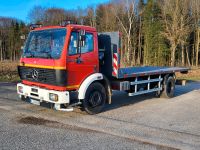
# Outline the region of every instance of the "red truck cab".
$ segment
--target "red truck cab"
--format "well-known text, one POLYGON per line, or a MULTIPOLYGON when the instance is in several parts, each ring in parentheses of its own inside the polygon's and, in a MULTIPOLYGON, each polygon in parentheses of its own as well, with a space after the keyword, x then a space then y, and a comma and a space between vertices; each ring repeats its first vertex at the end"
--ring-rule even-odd
MULTIPOLYGON (((31 40, 25 47, 25 51, 27 45, 33 41, 32 45, 34 44, 35 40, 31 33, 34 34, 40 33, 43 36, 47 31, 48 36, 51 36, 52 32, 64 32, 61 40, 63 40, 59 46, 61 54, 58 57, 54 58, 42 56, 23 56, 20 60, 20 64, 19 68, 28 67, 32 69, 36 68, 40 68, 50 70, 54 72, 54 77, 46 76, 42 73, 41 75, 45 76, 46 80, 42 79, 38 78, 36 81, 34 78, 32 82, 29 78, 28 80, 22 78, 22 83, 32 86, 40 86, 49 89, 61 91, 74 90, 78 89, 81 83, 88 76, 99 71, 98 51, 97 34, 95 28, 90 27, 86 26, 76 25, 70 24, 65 27, 57 26, 43 27, 37 28, 31 31, 29 35, 33 38, 31 40), (80 30, 85 30, 86 34, 86 40, 93 40, 88 42, 88 43, 82 51, 81 54, 79 52, 80 50, 78 46, 78 41, 80 30), (56 83, 54 79, 54 78, 56 78, 56 83), (52 84, 48 83, 52 81, 52 84), (78 63, 76 62, 81 61, 78 63)), ((56 37, 46 44, 51 44, 56 46, 56 37)), ((38 37, 41 40, 40 34, 38 37)), ((35 71, 34 69, 30 71, 35 71)), ((47 45, 43 46, 46 47, 47 45)), ((45 40, 47 39, 42 39, 45 40)))

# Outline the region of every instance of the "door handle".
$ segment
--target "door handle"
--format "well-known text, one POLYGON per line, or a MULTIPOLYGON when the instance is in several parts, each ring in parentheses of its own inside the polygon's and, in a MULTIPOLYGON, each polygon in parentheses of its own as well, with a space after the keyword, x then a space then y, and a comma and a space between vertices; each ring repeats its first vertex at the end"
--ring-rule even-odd
POLYGON ((76 60, 76 63, 79 64, 83 62, 83 61, 79 56, 76 60))

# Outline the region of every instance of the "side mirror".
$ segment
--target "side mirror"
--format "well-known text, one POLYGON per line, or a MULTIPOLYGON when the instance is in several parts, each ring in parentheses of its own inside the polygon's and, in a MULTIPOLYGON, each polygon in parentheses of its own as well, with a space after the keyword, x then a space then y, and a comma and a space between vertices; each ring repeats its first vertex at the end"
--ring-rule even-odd
POLYGON ((86 38, 85 30, 80 30, 79 34, 79 38, 80 44, 79 43, 80 47, 84 47, 85 46, 85 42, 86 38))
POLYGON ((81 35, 80 38, 80 46, 83 47, 85 46, 85 42, 86 36, 85 35, 81 35))
POLYGON ((80 30, 79 35, 85 35, 85 30, 80 30))

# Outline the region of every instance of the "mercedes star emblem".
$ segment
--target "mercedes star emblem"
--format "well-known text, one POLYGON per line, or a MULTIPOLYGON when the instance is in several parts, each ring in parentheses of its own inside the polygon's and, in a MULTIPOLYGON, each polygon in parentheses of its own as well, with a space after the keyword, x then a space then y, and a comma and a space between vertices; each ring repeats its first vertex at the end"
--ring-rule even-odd
POLYGON ((38 80, 38 75, 39 75, 38 71, 34 69, 32 72, 32 78, 36 80, 38 80))

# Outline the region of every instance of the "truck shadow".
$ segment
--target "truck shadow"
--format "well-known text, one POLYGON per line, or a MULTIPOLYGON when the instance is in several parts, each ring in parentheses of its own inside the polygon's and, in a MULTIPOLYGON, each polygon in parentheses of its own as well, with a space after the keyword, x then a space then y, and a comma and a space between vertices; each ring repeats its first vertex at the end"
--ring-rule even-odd
POLYGON ((113 90, 112 103, 110 106, 109 104, 107 105, 106 106, 104 110, 104 111, 108 111, 114 109, 116 109, 120 107, 132 105, 146 100, 152 100, 150 99, 155 98, 155 95, 153 93, 141 95, 137 96, 129 97, 127 93, 126 92, 114 91, 113 90))
POLYGON ((187 81, 189 82, 185 85, 187 86, 176 85, 175 93, 175 97, 185 94, 194 90, 200 90, 200 81, 187 81))
MULTIPOLYGON (((105 112, 110 110, 119 108, 120 107, 132 105, 140 102, 148 100, 151 100, 158 97, 155 96, 155 93, 151 93, 137 96, 129 97, 127 93, 125 92, 113 91, 112 102, 112 104, 110 105, 106 105, 105 109, 104 110, 105 112)), ((196 90, 200 90, 200 82, 190 82, 184 86, 176 85, 175 94, 174 98, 190 92, 196 90)))

